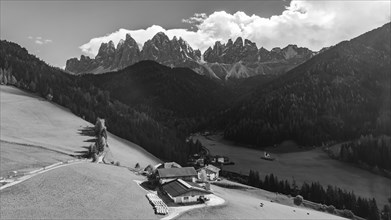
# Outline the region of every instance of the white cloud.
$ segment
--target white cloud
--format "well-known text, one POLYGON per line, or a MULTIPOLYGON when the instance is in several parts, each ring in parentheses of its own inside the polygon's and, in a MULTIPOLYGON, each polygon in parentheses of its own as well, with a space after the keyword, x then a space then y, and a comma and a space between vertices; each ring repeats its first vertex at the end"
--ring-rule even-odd
POLYGON ((187 19, 182 19, 183 24, 184 23, 188 23, 194 25, 198 25, 204 21, 207 17, 208 16, 204 13, 195 13, 194 16, 187 19))
POLYGON ((43 42, 42 41, 37 39, 36 41, 35 39, 35 43, 41 45, 45 43, 43 42))
POLYGON ((34 40, 34 43, 40 45, 51 43, 53 42, 52 40, 48 39, 44 39, 41 37, 35 37, 35 38, 31 36, 28 36, 28 39, 33 40, 34 40))
POLYGON ((264 47, 268 49, 275 47, 283 47, 289 44, 295 44, 309 48, 313 50, 318 50, 326 46, 334 45, 341 41, 350 39, 370 30, 378 27, 390 21, 390 1, 301 1, 293 0, 287 8, 283 11, 281 15, 276 15, 269 18, 260 17, 263 15, 249 15, 239 11, 234 14, 231 14, 224 11, 215 12, 208 16, 204 13, 196 14, 190 18, 181 20, 195 26, 197 30, 177 29, 172 29, 166 30, 162 27, 154 25, 146 29, 134 30, 118 29, 120 30, 102 37, 93 38, 87 43, 80 47, 83 53, 94 56, 96 55, 101 43, 112 40, 116 45, 120 39, 125 39, 126 33, 130 33, 133 38, 141 45, 147 40, 153 37, 157 32, 162 31, 166 33, 171 39, 174 36, 182 37, 194 48, 203 51, 214 44, 217 41, 225 42, 229 39, 235 39, 239 36, 250 40, 256 43, 258 47, 264 47))

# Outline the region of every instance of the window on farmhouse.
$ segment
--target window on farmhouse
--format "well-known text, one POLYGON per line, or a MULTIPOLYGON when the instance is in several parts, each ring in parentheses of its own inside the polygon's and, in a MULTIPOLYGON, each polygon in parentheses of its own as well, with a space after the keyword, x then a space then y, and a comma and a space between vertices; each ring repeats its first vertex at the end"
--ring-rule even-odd
POLYGON ((190 198, 186 196, 185 198, 184 196, 184 200, 188 200, 190 198))

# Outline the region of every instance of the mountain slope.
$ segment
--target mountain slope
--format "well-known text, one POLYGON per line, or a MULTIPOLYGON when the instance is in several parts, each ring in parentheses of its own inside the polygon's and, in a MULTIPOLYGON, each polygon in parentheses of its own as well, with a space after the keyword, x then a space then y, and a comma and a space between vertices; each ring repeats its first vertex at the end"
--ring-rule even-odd
POLYGON ((275 144, 287 139, 292 139, 306 145, 320 144, 325 141, 336 140, 345 140, 358 137, 363 134, 374 133, 374 134, 383 133, 390 134, 390 75, 390 23, 349 41, 342 42, 306 62, 273 81, 266 86, 256 88, 249 94, 244 97, 233 107, 222 113, 217 123, 221 127, 225 128, 225 137, 234 140, 264 146, 275 144))
POLYGON ((178 116, 195 115, 203 115, 226 104, 225 99, 230 97, 229 92, 219 83, 209 80, 205 77, 199 75, 187 68, 170 68, 159 64, 153 61, 143 61, 117 72, 95 75, 88 74, 83 76, 86 80, 103 89, 109 91, 111 96, 126 104, 133 106, 140 105, 147 105, 153 108, 163 108, 172 111, 178 116))

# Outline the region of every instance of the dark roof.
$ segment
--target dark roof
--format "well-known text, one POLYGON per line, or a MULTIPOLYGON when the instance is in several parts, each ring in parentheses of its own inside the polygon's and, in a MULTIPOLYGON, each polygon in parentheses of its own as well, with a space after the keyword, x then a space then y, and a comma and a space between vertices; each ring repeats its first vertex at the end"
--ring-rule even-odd
POLYGON ((194 167, 183 167, 181 168, 172 168, 158 169, 157 171, 160 178, 168 178, 185 177, 198 176, 196 170, 195 171, 194 167))
POLYGON ((211 194, 211 192, 202 188, 201 188, 197 185, 193 183, 189 183, 184 181, 180 179, 175 179, 177 180, 171 181, 162 185, 163 190, 173 197, 176 197, 184 194, 191 191, 195 191, 200 193, 201 194, 211 194))

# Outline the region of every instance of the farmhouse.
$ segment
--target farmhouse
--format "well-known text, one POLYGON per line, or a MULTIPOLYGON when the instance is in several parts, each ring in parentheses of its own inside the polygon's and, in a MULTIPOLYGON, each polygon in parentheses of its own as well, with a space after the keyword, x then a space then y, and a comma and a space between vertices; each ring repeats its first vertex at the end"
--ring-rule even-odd
POLYGON ((167 182, 180 178, 184 180, 194 182, 196 178, 197 180, 198 175, 196 171, 193 167, 183 167, 179 168, 165 168, 157 169, 157 179, 158 177, 160 183, 162 184, 166 182, 167 182))
POLYGON ((206 195, 212 194, 213 193, 200 187, 197 184, 189 182, 185 182, 185 181, 181 179, 177 179, 166 183, 162 185, 162 188, 172 200, 176 203, 188 203, 200 201, 200 200, 205 199, 206 195))
POLYGON ((198 172, 198 177, 200 178, 201 171, 204 170, 205 170, 207 178, 210 180, 215 180, 220 177, 219 176, 220 169, 215 166, 214 166, 210 164, 204 167, 199 169, 198 172))

